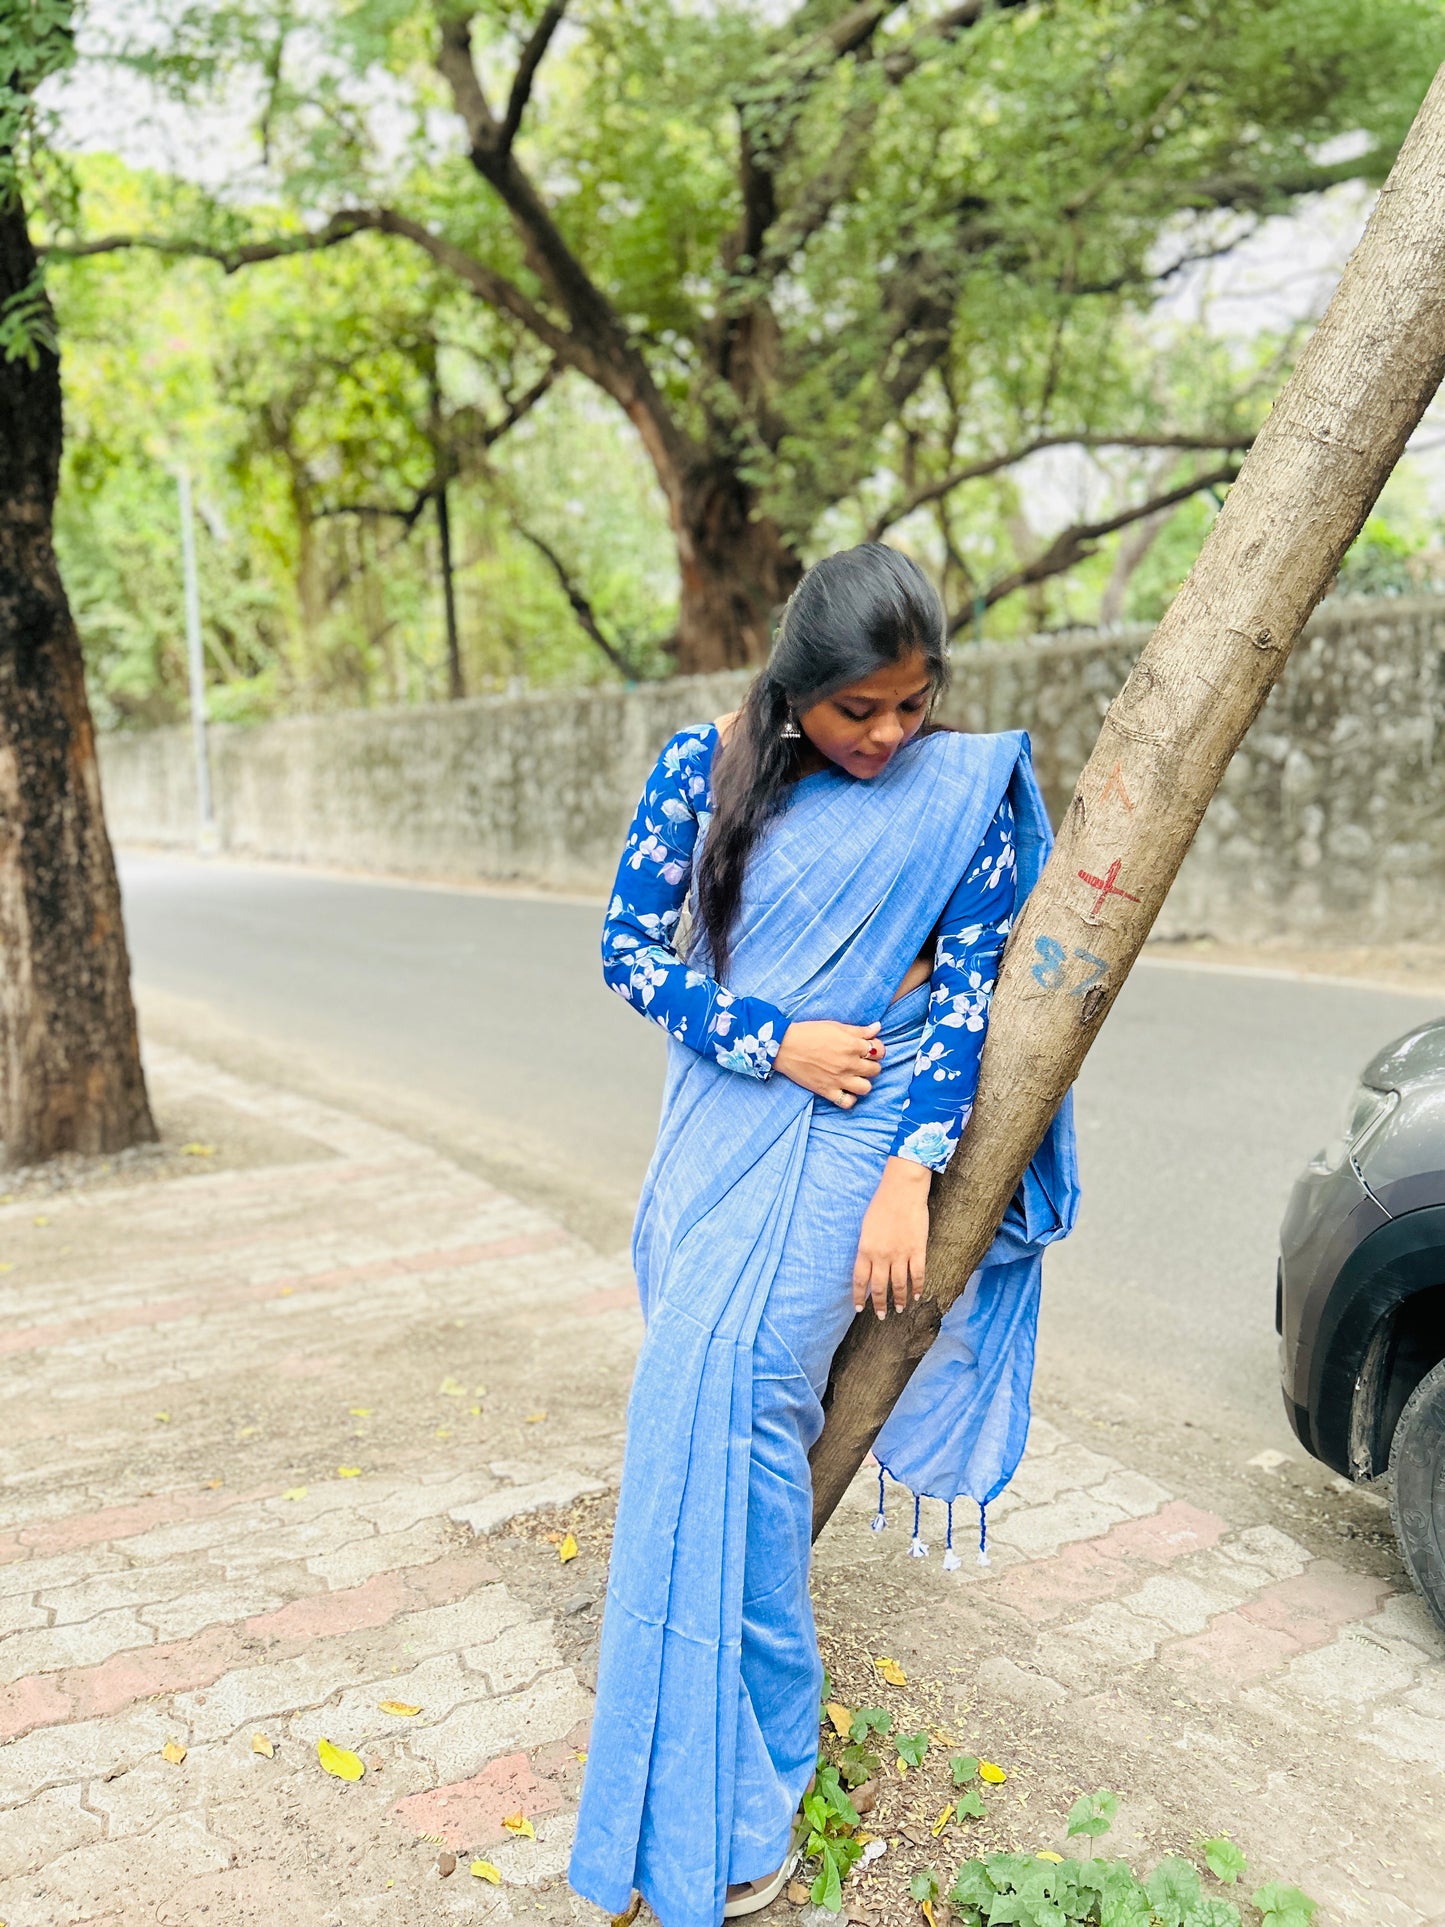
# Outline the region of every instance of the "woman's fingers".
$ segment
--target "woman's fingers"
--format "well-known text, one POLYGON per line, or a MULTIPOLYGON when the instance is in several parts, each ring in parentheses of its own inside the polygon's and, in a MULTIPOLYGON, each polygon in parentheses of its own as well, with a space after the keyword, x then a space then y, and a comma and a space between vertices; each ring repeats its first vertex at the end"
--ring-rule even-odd
POLYGON ((863 1073, 850 1070, 844 1073, 840 1080, 841 1087, 858 1095, 868 1094, 872 1087, 872 1079, 863 1073))
POLYGON ((901 1313, 907 1309, 910 1295, 908 1260, 901 1254, 891 1262, 890 1273, 895 1309, 901 1313))

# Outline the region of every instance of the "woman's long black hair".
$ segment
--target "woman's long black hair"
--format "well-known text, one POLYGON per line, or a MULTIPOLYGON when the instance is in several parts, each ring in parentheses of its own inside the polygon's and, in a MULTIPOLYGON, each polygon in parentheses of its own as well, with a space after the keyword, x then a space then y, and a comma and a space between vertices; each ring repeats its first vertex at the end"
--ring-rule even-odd
POLYGON ((747 863, 760 834, 784 802, 789 782, 796 776, 802 740, 783 736, 784 726, 816 702, 915 652, 922 653, 931 681, 930 707, 949 679, 945 615, 937 592, 916 562, 883 544, 870 542, 823 559, 805 574, 783 610, 768 663, 750 687, 727 741, 713 761, 713 813, 704 842, 698 877, 698 920, 716 977, 725 977, 747 863))

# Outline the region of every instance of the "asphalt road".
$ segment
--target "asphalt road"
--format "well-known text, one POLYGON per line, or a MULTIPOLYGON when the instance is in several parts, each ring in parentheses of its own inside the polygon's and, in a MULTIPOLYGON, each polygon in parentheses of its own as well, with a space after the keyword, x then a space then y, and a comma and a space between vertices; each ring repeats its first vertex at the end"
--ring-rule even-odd
MULTIPOLYGON (((1126 1421, 1143 1406, 1204 1427, 1242 1453, 1288 1444, 1275 1375, 1272 1312, 1276 1230, 1294 1172, 1336 1128, 1357 1069, 1378 1046, 1436 1009, 1416 995, 1144 961, 1135 971, 1088 1061, 1077 1092, 1085 1202, 1076 1234, 1048 1261, 1041 1366, 1061 1395, 1126 1421)), ((277 1052, 295 1051, 415 1102, 430 1099, 504 1130, 515 1147, 630 1199, 645 1170, 657 1114, 665 1040, 602 987, 597 961, 598 906, 584 903, 353 880, 261 867, 131 855, 121 864, 127 922, 138 984, 203 1008, 277 1052)))

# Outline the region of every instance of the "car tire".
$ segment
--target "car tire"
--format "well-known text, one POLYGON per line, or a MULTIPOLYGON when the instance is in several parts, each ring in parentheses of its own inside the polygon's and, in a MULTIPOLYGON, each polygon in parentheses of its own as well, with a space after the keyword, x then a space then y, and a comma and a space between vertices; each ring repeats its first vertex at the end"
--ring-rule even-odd
POLYGON ((1412 1581, 1441 1627, 1445 1630, 1445 1363, 1442 1359, 1417 1386, 1402 1410, 1392 1441, 1389 1474, 1391 1512, 1398 1543, 1412 1581))

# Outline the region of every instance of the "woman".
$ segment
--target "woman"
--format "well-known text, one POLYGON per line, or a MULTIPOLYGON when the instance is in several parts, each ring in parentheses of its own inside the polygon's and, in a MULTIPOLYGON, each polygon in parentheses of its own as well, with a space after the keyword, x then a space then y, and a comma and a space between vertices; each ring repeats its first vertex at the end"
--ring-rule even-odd
MULTIPOLYGON (((1022 735, 970 736, 925 728, 948 677, 943 609, 922 571, 885 545, 867 544, 817 564, 788 602, 770 661, 734 716, 677 732, 650 777, 623 855, 602 941, 607 981, 671 1036, 662 1118, 632 1243, 646 1330, 632 1392, 592 1736, 570 1879, 578 1893, 619 1914, 639 1889, 666 1927, 705 1927, 768 1904, 791 1873, 793 1817, 816 1766, 821 1669, 808 1594, 811 1500, 808 1462, 832 1355, 856 1311, 902 1309, 923 1285, 931 1174, 945 1168, 969 1116, 995 973, 1017 904, 1038 875, 1050 838, 1022 735)), ((1061 1112, 994 1246, 878 1440, 879 1463, 922 1494, 989 1500, 1013 1474, 1026 1430, 1040 1247, 1073 1222, 1072 1130, 1061 1112)))

